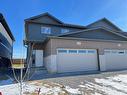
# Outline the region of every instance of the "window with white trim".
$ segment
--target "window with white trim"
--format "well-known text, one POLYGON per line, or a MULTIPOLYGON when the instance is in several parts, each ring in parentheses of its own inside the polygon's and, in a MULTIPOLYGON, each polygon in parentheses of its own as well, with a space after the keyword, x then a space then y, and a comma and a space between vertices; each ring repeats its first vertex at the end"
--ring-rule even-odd
POLYGON ((65 28, 61 29, 61 33, 65 33, 69 32, 69 29, 63 29, 65 28))
POLYGON ((51 34, 51 28, 49 27, 41 27, 41 33, 44 34, 51 34))

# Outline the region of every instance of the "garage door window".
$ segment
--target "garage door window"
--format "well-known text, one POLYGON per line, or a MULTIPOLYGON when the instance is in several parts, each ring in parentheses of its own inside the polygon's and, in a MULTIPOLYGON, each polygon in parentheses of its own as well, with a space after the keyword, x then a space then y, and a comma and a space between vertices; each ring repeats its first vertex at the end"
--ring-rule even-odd
POLYGON ((69 53, 77 53, 77 50, 69 50, 69 53))
POLYGON ((112 51, 112 53, 116 54, 118 52, 116 51, 112 51))
POLYGON ((113 54, 125 54, 126 52, 127 51, 117 50, 106 50, 105 53, 106 53, 110 54, 108 53, 113 54))
POLYGON ((88 53, 95 53, 95 51, 93 50, 88 50, 88 53))
POLYGON ((82 54, 86 53, 86 50, 78 50, 78 53, 82 53, 82 54))
POLYGON ((124 54, 124 51, 119 51, 121 52, 117 52, 120 54, 124 54))
POLYGON ((58 50, 58 53, 67 53, 67 50, 58 50))
POLYGON ((104 51, 106 53, 110 53, 110 51, 106 51, 108 50, 104 51))

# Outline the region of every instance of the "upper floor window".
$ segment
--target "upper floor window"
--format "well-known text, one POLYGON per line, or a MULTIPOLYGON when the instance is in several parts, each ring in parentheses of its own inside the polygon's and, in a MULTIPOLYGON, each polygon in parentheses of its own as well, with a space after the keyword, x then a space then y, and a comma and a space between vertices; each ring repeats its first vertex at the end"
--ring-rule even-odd
POLYGON ((70 31, 67 29, 61 29, 61 33, 66 33, 70 31))
POLYGON ((49 27, 41 27, 41 33, 46 34, 51 34, 51 28, 49 27))

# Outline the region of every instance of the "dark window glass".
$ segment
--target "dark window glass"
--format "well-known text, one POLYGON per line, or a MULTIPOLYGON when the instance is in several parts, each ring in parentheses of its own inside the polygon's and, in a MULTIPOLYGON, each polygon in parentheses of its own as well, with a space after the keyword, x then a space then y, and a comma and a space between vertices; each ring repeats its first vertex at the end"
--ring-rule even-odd
POLYGON ((124 54, 124 51, 120 51, 122 52, 117 52, 120 54, 124 54))
POLYGON ((77 53, 77 50, 69 50, 69 53, 77 53))
POLYGON ((67 50, 58 50, 58 53, 67 53, 67 50))
POLYGON ((78 50, 78 53, 86 53, 86 50, 78 50))
POLYGON ((88 53, 95 53, 95 51, 93 50, 88 50, 88 53))

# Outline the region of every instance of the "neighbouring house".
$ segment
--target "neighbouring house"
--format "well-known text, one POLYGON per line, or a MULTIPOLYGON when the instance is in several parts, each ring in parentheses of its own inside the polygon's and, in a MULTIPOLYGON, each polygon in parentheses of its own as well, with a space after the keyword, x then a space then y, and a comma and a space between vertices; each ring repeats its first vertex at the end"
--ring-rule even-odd
POLYGON ((13 36, 7 23, 2 14, 0 12, 0 68, 7 67, 7 68, 11 66, 11 62, 10 64, 12 58, 13 48, 13 42, 15 41, 14 36, 13 36))
POLYGON ((24 43, 27 48, 27 63, 30 59, 32 63, 32 66, 39 67, 45 67, 49 73, 55 73, 72 72, 83 71, 103 71, 116 70, 127 69, 127 33, 123 31, 107 19, 103 18, 97 21, 86 26, 76 25, 72 24, 68 24, 61 21, 48 13, 46 13, 26 19, 25 20, 25 38, 24 43))

